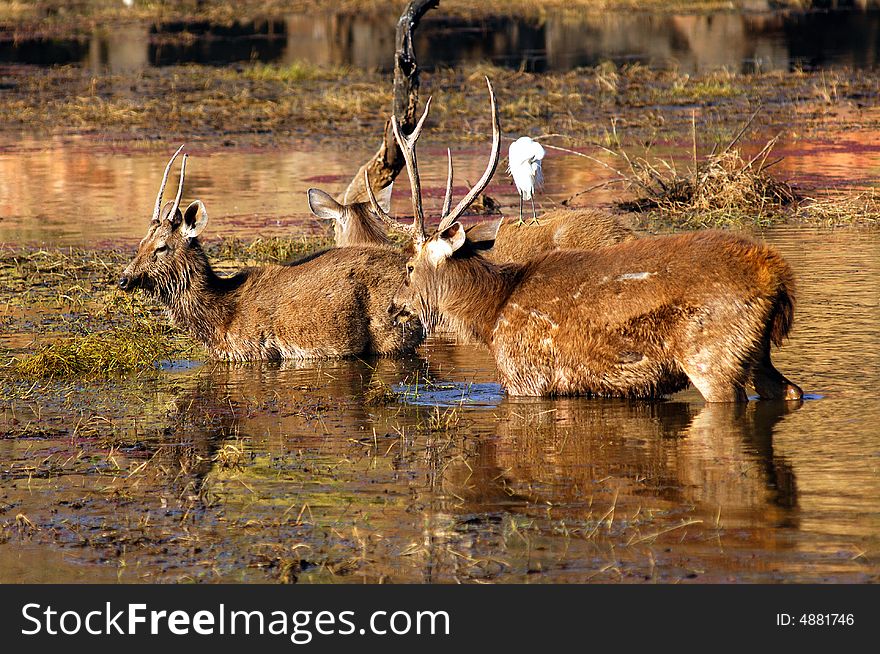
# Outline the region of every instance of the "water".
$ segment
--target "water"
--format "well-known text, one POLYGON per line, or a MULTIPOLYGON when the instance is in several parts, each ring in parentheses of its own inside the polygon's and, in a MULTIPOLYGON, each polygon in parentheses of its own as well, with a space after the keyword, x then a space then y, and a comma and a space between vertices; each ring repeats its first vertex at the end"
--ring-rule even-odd
MULTIPOLYGON (((451 18, 428 13, 416 35, 417 58, 423 68, 452 67, 468 63, 490 61, 498 65, 535 71, 563 71, 608 60, 621 64, 638 62, 657 68, 674 68, 690 74, 723 68, 742 72, 842 66, 870 68, 877 64, 880 10, 770 11, 770 2, 751 2, 746 13, 720 12, 701 15, 630 12, 606 12, 574 16, 569 13, 548 13, 542 20, 493 16, 475 19, 451 18)), ((391 63, 396 15, 321 13, 258 20, 225 26, 203 22, 120 25, 111 29, 97 28, 89 35, 50 39, 0 32, 0 62, 40 65, 79 64, 98 70, 122 71, 182 63, 223 65, 248 61, 281 62, 306 61, 322 65, 346 65, 387 71, 391 63)))
MULTIPOLYGON (((0 244, 93 246, 111 243, 133 244, 143 238, 164 165, 174 148, 172 143, 163 151, 109 147, 88 137, 44 138, 0 134, 0 244)), ((264 148, 221 148, 198 144, 189 147, 186 200, 200 198, 206 205, 211 219, 204 238, 289 236, 292 229, 309 234, 329 233, 328 226, 309 214, 306 191, 314 186, 335 194, 344 190, 354 173, 351 161, 365 161, 375 153, 370 142, 304 142, 264 148)), ((779 178, 794 181, 809 195, 815 188, 870 187, 880 164, 880 131, 859 128, 836 138, 817 137, 775 147, 774 154, 785 158, 772 169, 779 178)), ((613 178, 608 169, 594 161, 548 148, 544 166, 546 186, 538 201, 546 208, 613 178)), ((447 144, 431 141, 428 133, 420 143, 420 172, 427 215, 439 210, 445 188, 447 144)), ((455 198, 461 198, 467 190, 465 180, 477 180, 484 170, 487 143, 451 147, 456 166, 455 198)), ((487 192, 508 207, 519 206, 516 192, 508 176, 497 174, 487 192)), ((620 186, 602 186, 576 198, 579 203, 608 205, 620 197, 620 186)), ((391 207, 398 215, 412 215, 405 174, 396 183, 391 207)), ((655 156, 688 153, 691 144, 669 144, 655 156)), ((758 134, 752 143, 744 143, 747 153, 761 148, 770 134, 758 134)), ((585 152, 615 167, 620 163, 591 148, 585 152)))
MULTIPOLYGON (((781 250, 798 275, 798 300, 793 338, 773 355, 776 366, 809 394, 802 406, 761 401, 738 407, 706 405, 692 388, 663 402, 514 398, 501 393, 491 356, 481 348, 434 338, 415 360, 345 361, 235 365, 182 360, 135 378, 96 383, 59 383, 2 404, 0 450, 0 581, 214 581, 508 581, 523 582, 648 581, 880 581, 880 315, 876 285, 880 274, 880 233, 853 229, 827 230, 785 227, 758 235, 781 250), (368 389, 379 381, 398 390, 420 389, 398 402, 370 404, 368 389)), ((111 242, 132 249, 145 230, 162 162, 155 152, 119 153, 84 140, 6 139, 0 152, 0 241, 8 245, 103 247, 111 242)), ((187 194, 204 199, 212 216, 208 234, 247 238, 327 229, 307 218, 304 190, 313 184, 340 191, 349 178, 352 160, 364 160, 372 151, 323 146, 243 150, 193 150, 187 194)), ((811 140, 780 163, 784 176, 833 183, 868 177, 877 164, 877 150, 811 140)), ((546 205, 605 178, 608 171, 579 157, 548 154, 546 205)), ((437 204, 445 173, 442 147, 428 142, 420 152, 426 194, 437 204)), ((456 152, 461 179, 478 177, 484 164, 482 148, 474 146, 456 152)), ((489 192, 513 206, 512 190, 499 175, 489 192)), ((3 344, 25 346, 33 333, 3 334, 3 344)), ((407 188, 397 188, 394 207, 408 211, 407 188)), ((876 143, 876 135, 852 133, 853 142, 876 143)))
MULTIPOLYGON (((793 337, 773 355, 777 367, 808 393, 802 406, 764 401, 738 407, 706 405, 692 388, 662 402, 508 397, 500 388, 493 360, 485 349, 434 337, 413 360, 391 360, 225 364, 193 360, 171 361, 141 375, 99 382, 23 383, 0 401, 0 581, 63 582, 99 581, 502 582, 863 582, 880 580, 880 297, 880 232, 784 227, 756 235, 780 249, 798 276, 798 300, 793 337), (403 393, 397 401, 375 401, 376 386, 403 393)), ((606 14, 593 16, 548 15, 543 23, 500 18, 466 21, 429 14, 416 36, 419 61, 428 68, 488 60, 514 68, 559 71, 611 59, 688 72, 847 66, 869 69, 875 66, 880 12, 757 12, 701 15, 606 14)), ((124 248, 132 252, 145 231, 166 153, 84 136, 46 137, 0 134, 0 246, 124 248)), ((395 20, 390 17, 321 13, 221 27, 208 24, 132 25, 49 42, 0 34, 0 62, 42 65, 73 63, 98 71, 132 70, 190 62, 222 65, 240 61, 308 62, 385 69, 390 59, 395 20)), ((219 148, 210 141, 190 147, 186 201, 200 197, 212 216, 205 238, 325 234, 330 230, 308 214, 305 191, 314 185, 338 193, 373 150, 373 144, 285 142, 273 147, 219 148)), ((810 135, 775 152, 786 157, 773 171, 805 187, 869 186, 880 163, 880 131, 855 128, 832 138, 810 135)), ((538 201, 547 208, 610 177, 601 164, 550 149, 544 163, 548 184, 538 201)), ((60 319, 45 308, 0 302, 0 346, 22 350, 55 334, 60 319)), ((445 146, 426 135, 418 153, 428 213, 437 213, 445 179, 445 146)), ((455 146, 457 180, 477 179, 485 166, 486 143, 455 146)), ((498 174, 488 191, 511 211, 518 201, 507 178, 498 174)), ((621 191, 604 186, 580 197, 587 204, 610 203, 621 191)), ((408 189, 402 177, 395 191, 394 212, 409 213, 408 189)), ((754 152, 773 134, 762 134, 744 147, 754 152)), ((689 152, 690 144, 672 144, 661 153, 689 152)), ((111 285, 118 271, 110 268, 101 279, 111 285)), ((76 284, 61 271, 58 284, 76 284)))

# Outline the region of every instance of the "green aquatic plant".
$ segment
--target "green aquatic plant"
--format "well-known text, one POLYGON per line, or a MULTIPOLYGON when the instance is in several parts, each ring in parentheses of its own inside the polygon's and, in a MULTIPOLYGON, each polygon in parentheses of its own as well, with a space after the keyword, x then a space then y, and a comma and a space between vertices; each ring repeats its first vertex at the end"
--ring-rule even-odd
POLYGON ((123 327, 105 331, 67 337, 39 346, 35 352, 14 358, 10 369, 18 375, 33 378, 90 377, 122 374, 155 368, 162 360, 182 357, 184 353, 173 338, 157 330, 151 332, 128 327, 123 327))

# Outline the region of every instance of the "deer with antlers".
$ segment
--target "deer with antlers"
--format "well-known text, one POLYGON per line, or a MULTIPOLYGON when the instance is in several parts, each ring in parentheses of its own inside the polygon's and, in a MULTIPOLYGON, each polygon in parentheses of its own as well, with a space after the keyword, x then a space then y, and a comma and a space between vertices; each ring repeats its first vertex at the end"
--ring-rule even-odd
POLYGON ((182 145, 166 166, 146 236, 118 282, 121 290, 143 289, 165 306, 171 321, 199 340, 214 358, 233 361, 326 358, 371 354, 394 355, 412 353, 423 339, 421 328, 400 330, 386 309, 403 278, 404 255, 389 248, 336 248, 308 256, 292 264, 247 268, 227 277, 215 274, 198 239, 208 222, 207 210, 200 200, 193 201, 184 211, 180 210, 188 155, 183 155, 176 198, 162 206, 163 193, 172 164, 183 149, 182 145))
POLYGON ((493 244, 496 231, 483 225, 466 230, 458 219, 491 179, 499 162, 501 135, 494 91, 488 79, 493 135, 488 166, 479 181, 453 209, 451 156, 441 219, 437 229, 429 236, 424 221, 415 146, 430 106, 430 100, 412 134, 404 137, 393 124, 411 182, 414 223, 407 227, 391 219, 370 193, 373 210, 391 228, 407 231, 412 248, 404 279, 388 310, 400 322, 417 316, 429 332, 440 324, 487 344, 493 354, 504 386, 511 394, 540 396, 575 395, 654 398, 678 391, 692 383, 708 402, 746 401, 745 384, 751 383, 761 398, 801 400, 803 391, 777 371, 770 359, 771 343, 780 344, 791 327, 794 303, 793 272, 773 249, 732 233, 711 231, 633 240, 593 251, 556 251, 539 254, 525 263, 495 264, 481 254, 493 244))
MULTIPOLYGON (((598 209, 581 208, 577 209, 554 209, 541 215, 538 223, 526 225, 513 222, 502 222, 498 228, 492 249, 485 252, 484 256, 498 262, 525 262, 539 252, 561 249, 594 249, 636 238, 635 233, 614 215, 598 209)), ((308 205, 314 216, 332 222, 335 246, 339 247, 352 246, 391 246, 392 242, 379 215, 374 213, 369 202, 339 202, 321 189, 313 188, 308 190, 308 205)), ((389 214, 392 185, 388 185, 379 192, 377 200, 384 214, 389 214)))
MULTIPOLYGON (((596 249, 636 238, 635 233, 615 216, 602 210, 590 208, 556 209, 543 213, 536 224, 519 224, 515 222, 502 222, 497 231, 493 247, 483 255, 497 262, 524 262, 541 252, 559 249, 596 249)), ((392 242, 382 221, 368 202, 341 203, 324 191, 312 187, 308 192, 308 204, 314 216, 332 222, 335 246, 339 247, 354 246, 391 246, 392 242)), ((387 215, 390 211, 391 185, 381 189, 377 198, 379 205, 387 215)))

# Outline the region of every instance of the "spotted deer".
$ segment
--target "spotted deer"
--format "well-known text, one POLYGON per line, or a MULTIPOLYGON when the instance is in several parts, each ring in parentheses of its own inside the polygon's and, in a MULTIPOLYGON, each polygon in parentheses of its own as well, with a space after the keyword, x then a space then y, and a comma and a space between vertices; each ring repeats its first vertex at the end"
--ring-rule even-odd
POLYGON ((118 283, 125 292, 141 288, 165 306, 170 320, 203 344, 214 358, 232 361, 325 358, 371 354, 396 355, 411 353, 422 340, 422 329, 400 329, 386 310, 394 292, 403 280, 405 255, 392 249, 344 247, 317 253, 292 264, 246 268, 228 277, 215 274, 198 239, 209 221, 205 205, 197 199, 181 212, 180 205, 184 184, 187 156, 183 155, 176 198, 162 206, 162 197, 171 166, 184 146, 180 147, 166 166, 147 233, 118 283))
POLYGON ((791 269, 775 250, 732 233, 710 231, 632 240, 593 251, 553 251, 537 255, 523 263, 498 264, 481 254, 494 243, 494 230, 479 226, 468 230, 457 220, 489 182, 499 162, 501 136, 495 95, 488 79, 492 121, 492 147, 486 171, 455 208, 451 208, 451 165, 440 222, 433 234, 426 232, 415 147, 428 107, 411 135, 405 137, 395 130, 411 182, 414 223, 404 228, 372 201, 373 209, 389 227, 407 231, 412 242, 406 277, 388 310, 400 322, 416 316, 429 332, 439 324, 485 343, 493 354, 503 385, 511 394, 539 396, 574 395, 655 398, 683 389, 691 382, 708 402, 746 401, 745 385, 750 381, 761 398, 800 400, 803 392, 774 368, 770 356, 771 344, 780 344, 791 328, 794 305, 794 281, 791 269))
MULTIPOLYGON (((635 233, 610 213, 596 209, 554 209, 541 215, 536 224, 519 224, 515 222, 502 222, 497 232, 493 248, 485 253, 486 257, 499 262, 525 262, 537 253, 558 249, 595 249, 635 238, 635 233)), ((333 222, 335 246, 390 246, 392 242, 382 221, 373 211, 369 202, 340 203, 321 189, 311 188, 308 192, 309 208, 316 217, 333 222)), ((380 207, 387 215, 390 211, 391 185, 381 190, 377 198, 380 207)))

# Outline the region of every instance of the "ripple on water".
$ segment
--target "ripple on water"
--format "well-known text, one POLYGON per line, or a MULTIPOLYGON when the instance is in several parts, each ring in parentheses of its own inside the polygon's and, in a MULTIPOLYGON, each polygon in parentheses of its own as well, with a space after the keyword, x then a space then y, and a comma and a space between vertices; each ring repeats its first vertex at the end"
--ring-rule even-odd
POLYGON ((494 407, 500 404, 504 395, 501 385, 497 383, 481 383, 445 382, 439 383, 431 383, 426 386, 418 386, 401 384, 395 385, 393 389, 403 403, 412 405, 449 407, 456 406, 477 406, 494 407))

